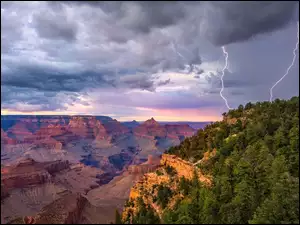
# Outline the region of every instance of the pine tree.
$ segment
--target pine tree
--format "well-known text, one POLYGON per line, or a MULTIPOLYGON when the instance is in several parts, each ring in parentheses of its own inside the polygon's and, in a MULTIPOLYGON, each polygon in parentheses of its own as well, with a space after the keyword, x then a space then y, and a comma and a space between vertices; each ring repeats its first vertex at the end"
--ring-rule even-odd
POLYGON ((115 213, 115 224, 122 224, 121 216, 118 210, 116 208, 115 213))

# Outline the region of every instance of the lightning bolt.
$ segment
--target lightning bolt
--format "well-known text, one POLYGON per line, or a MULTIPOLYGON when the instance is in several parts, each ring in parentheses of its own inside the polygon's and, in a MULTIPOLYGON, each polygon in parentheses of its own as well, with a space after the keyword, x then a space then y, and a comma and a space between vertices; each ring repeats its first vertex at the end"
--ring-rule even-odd
MULTIPOLYGON (((180 53, 178 52, 175 46, 173 41, 171 41, 172 50, 177 54, 188 64, 188 60, 180 53)), ((191 72, 193 70, 194 66, 194 64, 189 64, 191 72)))
POLYGON ((224 45, 222 48, 223 53, 225 56, 225 64, 223 69, 222 70, 222 74, 221 79, 222 87, 220 91, 220 95, 223 99, 224 100, 226 105, 228 109, 233 109, 229 107, 227 100, 222 94, 222 93, 224 89, 224 85, 223 78, 225 74, 225 69, 227 69, 228 63, 228 51, 227 53, 224 45))
POLYGON ((273 96, 273 92, 272 92, 274 87, 280 82, 284 79, 284 77, 288 75, 289 71, 294 64, 296 57, 296 50, 298 49, 299 43, 299 20, 297 23, 297 41, 295 49, 293 50, 293 54, 294 56, 292 62, 288 68, 287 69, 285 74, 271 87, 270 92, 270 102, 272 102, 273 96))
POLYGON ((173 51, 179 55, 182 59, 186 61, 186 60, 183 55, 179 53, 176 49, 173 41, 171 43, 173 51))

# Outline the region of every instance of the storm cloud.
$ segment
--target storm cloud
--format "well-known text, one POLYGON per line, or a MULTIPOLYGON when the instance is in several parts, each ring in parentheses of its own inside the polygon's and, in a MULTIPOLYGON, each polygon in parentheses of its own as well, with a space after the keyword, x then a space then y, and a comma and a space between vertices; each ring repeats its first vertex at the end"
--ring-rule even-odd
POLYGON ((245 41, 259 34, 263 34, 281 29, 294 19, 298 18, 297 1, 258 1, 246 2, 233 1, 223 2, 219 1, 213 2, 145 2, 87 2, 79 2, 60 3, 63 4, 78 4, 96 6, 109 13, 117 24, 130 30, 134 31, 135 34, 146 34, 150 33, 152 29, 159 28, 163 28, 174 25, 179 25, 182 21, 190 23, 187 26, 192 26, 191 22, 196 22, 200 29, 200 33, 206 37, 215 45, 221 46, 236 42, 245 41))
POLYGON ((206 14, 208 23, 206 27, 205 34, 215 45, 220 46, 242 41, 245 41, 259 34, 263 34, 277 30, 287 26, 290 21, 295 18, 296 8, 298 3, 295 1, 282 1, 274 2, 268 1, 238 2, 240 1, 232 2, 219 2, 209 2, 207 5, 208 12, 206 14))
POLYGON ((33 20, 33 25, 38 34, 41 38, 56 39, 60 39, 68 41, 73 41, 76 39, 77 29, 77 25, 75 21, 71 21, 67 18, 65 13, 54 13, 50 10, 46 10, 48 11, 42 11, 37 14, 34 15, 33 20))
MULTIPOLYGON (((229 53, 229 67, 224 78, 224 95, 228 96, 233 105, 238 105, 248 100, 267 99, 268 89, 282 74, 290 62, 291 52, 295 42, 295 19, 298 15, 297 2, 182 2, 126 2, 62 1, 40 2, 1 2, 1 85, 3 97, 1 97, 1 109, 24 110, 30 111, 30 105, 35 110, 66 110, 79 105, 105 110, 112 109, 106 105, 118 105, 120 96, 129 107, 162 108, 201 108, 217 106, 222 110, 224 105, 218 95, 220 88, 220 73, 225 61, 220 46, 226 45, 229 53), (97 97, 97 93, 112 93, 109 101, 97 97), (143 95, 150 100, 141 102, 136 100, 143 95)), ((298 78, 294 75, 297 70, 297 64, 288 80, 284 80, 283 87, 291 84, 293 88, 279 88, 275 90, 278 96, 288 97, 296 93, 298 78)))

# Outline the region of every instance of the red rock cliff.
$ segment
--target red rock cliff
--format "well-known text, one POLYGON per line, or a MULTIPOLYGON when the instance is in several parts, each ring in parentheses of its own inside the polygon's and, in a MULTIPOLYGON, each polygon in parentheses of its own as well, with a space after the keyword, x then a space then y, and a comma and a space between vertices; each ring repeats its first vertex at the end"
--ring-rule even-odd
POLYGON ((12 166, 6 167, 1 168, 1 182, 8 190, 16 188, 22 188, 26 187, 30 185, 41 184, 51 181, 52 176, 50 175, 65 169, 69 168, 69 161, 59 161, 43 163, 36 162, 32 159, 22 159, 16 166, 12 166))

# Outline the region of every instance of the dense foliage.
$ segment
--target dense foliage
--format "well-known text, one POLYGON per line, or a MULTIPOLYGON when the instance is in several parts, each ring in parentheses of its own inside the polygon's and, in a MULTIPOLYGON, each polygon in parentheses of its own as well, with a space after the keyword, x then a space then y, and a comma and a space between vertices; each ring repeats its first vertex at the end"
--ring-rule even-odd
POLYGON ((289 223, 290 224, 299 223, 299 97, 294 97, 289 100, 276 100, 272 103, 268 102, 249 103, 223 114, 225 120, 210 124, 203 130, 199 130, 197 135, 186 139, 178 146, 168 149, 168 154, 174 154, 186 160, 195 162, 202 158, 205 152, 216 149, 216 154, 204 162, 198 165, 204 173, 212 175, 214 184, 210 187, 204 187, 194 178, 194 182, 181 179, 178 192, 180 192, 185 196, 171 209, 165 208, 160 223, 178 223, 194 224, 198 223, 253 224, 289 223))
POLYGON ((162 209, 164 209, 167 205, 169 201, 170 197, 172 197, 172 192, 170 188, 166 186, 162 185, 159 185, 157 189, 157 197, 156 197, 154 202, 157 202, 158 205, 161 206, 162 209))
MULTIPOLYGON (((138 197, 137 202, 137 206, 138 212, 133 216, 132 216, 133 214, 132 213, 128 214, 128 218, 126 218, 121 222, 126 224, 128 224, 126 223, 139 224, 159 224, 160 222, 160 220, 158 216, 155 212, 153 208, 148 205, 146 205, 141 197, 138 197)), ((116 224, 118 224, 117 221, 116 219, 116 224)))
POLYGON ((168 175, 173 176, 177 174, 176 170, 172 167, 168 165, 166 167, 165 165, 165 170, 168 175))

